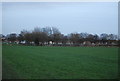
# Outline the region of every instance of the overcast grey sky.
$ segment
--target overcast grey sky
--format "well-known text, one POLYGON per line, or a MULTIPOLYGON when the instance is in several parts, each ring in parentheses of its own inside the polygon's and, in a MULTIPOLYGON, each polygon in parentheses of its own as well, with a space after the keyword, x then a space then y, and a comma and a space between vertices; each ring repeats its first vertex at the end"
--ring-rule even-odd
POLYGON ((79 2, 75 3, 71 2, 63 2, 59 3, 53 2, 46 2, 48 3, 42 2, 16 2, 12 3, 8 2, 6 3, 2 3, 2 13, 3 11, 2 20, 2 29, 3 27, 2 33, 6 35, 7 34, 14 32, 16 33, 20 33, 20 31, 24 29, 29 30, 33 30, 35 26, 36 27, 44 27, 48 26, 52 27, 56 27, 62 32, 60 33, 66 34, 74 32, 85 32, 93 34, 97 34, 106 33, 111 34, 109 33, 118 34, 118 3, 116 2, 79 2))

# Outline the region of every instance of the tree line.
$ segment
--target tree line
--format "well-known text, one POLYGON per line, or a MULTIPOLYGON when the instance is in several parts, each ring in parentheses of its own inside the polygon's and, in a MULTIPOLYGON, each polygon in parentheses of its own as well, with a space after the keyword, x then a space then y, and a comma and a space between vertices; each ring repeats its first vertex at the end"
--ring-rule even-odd
POLYGON ((108 34, 104 33, 99 35, 96 34, 92 35, 94 34, 82 33, 71 33, 67 35, 62 34, 59 30, 58 28, 54 27, 49 27, 41 28, 35 27, 37 28, 33 28, 35 29, 31 31, 25 30, 23 30, 19 33, 21 34, 12 33, 5 36, 4 35, 0 36, 2 41, 4 42, 11 43, 15 43, 27 45, 45 46, 47 45, 56 46, 90 46, 88 45, 93 46, 118 46, 118 36, 114 34, 108 34))

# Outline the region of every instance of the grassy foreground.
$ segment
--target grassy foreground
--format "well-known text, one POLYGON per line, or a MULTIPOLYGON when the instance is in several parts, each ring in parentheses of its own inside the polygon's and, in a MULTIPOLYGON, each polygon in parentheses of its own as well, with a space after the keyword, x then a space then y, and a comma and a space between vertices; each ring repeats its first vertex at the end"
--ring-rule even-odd
POLYGON ((111 48, 105 47, 49 47, 31 46, 13 46, 3 45, 2 53, 3 65, 2 64, 3 70, 3 79, 116 79, 118 75, 118 48, 114 47, 109 47, 111 48))

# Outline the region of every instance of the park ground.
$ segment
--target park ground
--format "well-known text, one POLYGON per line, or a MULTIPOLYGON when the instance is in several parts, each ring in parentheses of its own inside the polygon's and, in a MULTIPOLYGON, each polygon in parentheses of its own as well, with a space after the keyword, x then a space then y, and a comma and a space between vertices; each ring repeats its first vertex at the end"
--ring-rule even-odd
POLYGON ((35 46, 8 45, 3 45, 2 48, 2 64, 3 62, 2 69, 2 75, 3 79, 117 79, 118 77, 118 48, 116 47, 59 47, 35 46))

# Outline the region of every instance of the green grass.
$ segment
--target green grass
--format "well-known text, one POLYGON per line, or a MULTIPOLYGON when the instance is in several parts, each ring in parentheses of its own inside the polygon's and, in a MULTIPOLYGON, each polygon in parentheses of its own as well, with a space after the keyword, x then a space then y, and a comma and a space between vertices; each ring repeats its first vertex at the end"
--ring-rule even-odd
POLYGON ((114 47, 72 47, 49 47, 31 46, 18 46, 12 45, 14 46, 3 45, 3 50, 2 48, 3 56, 2 54, 3 64, 3 79, 116 79, 118 76, 118 48, 114 47))

